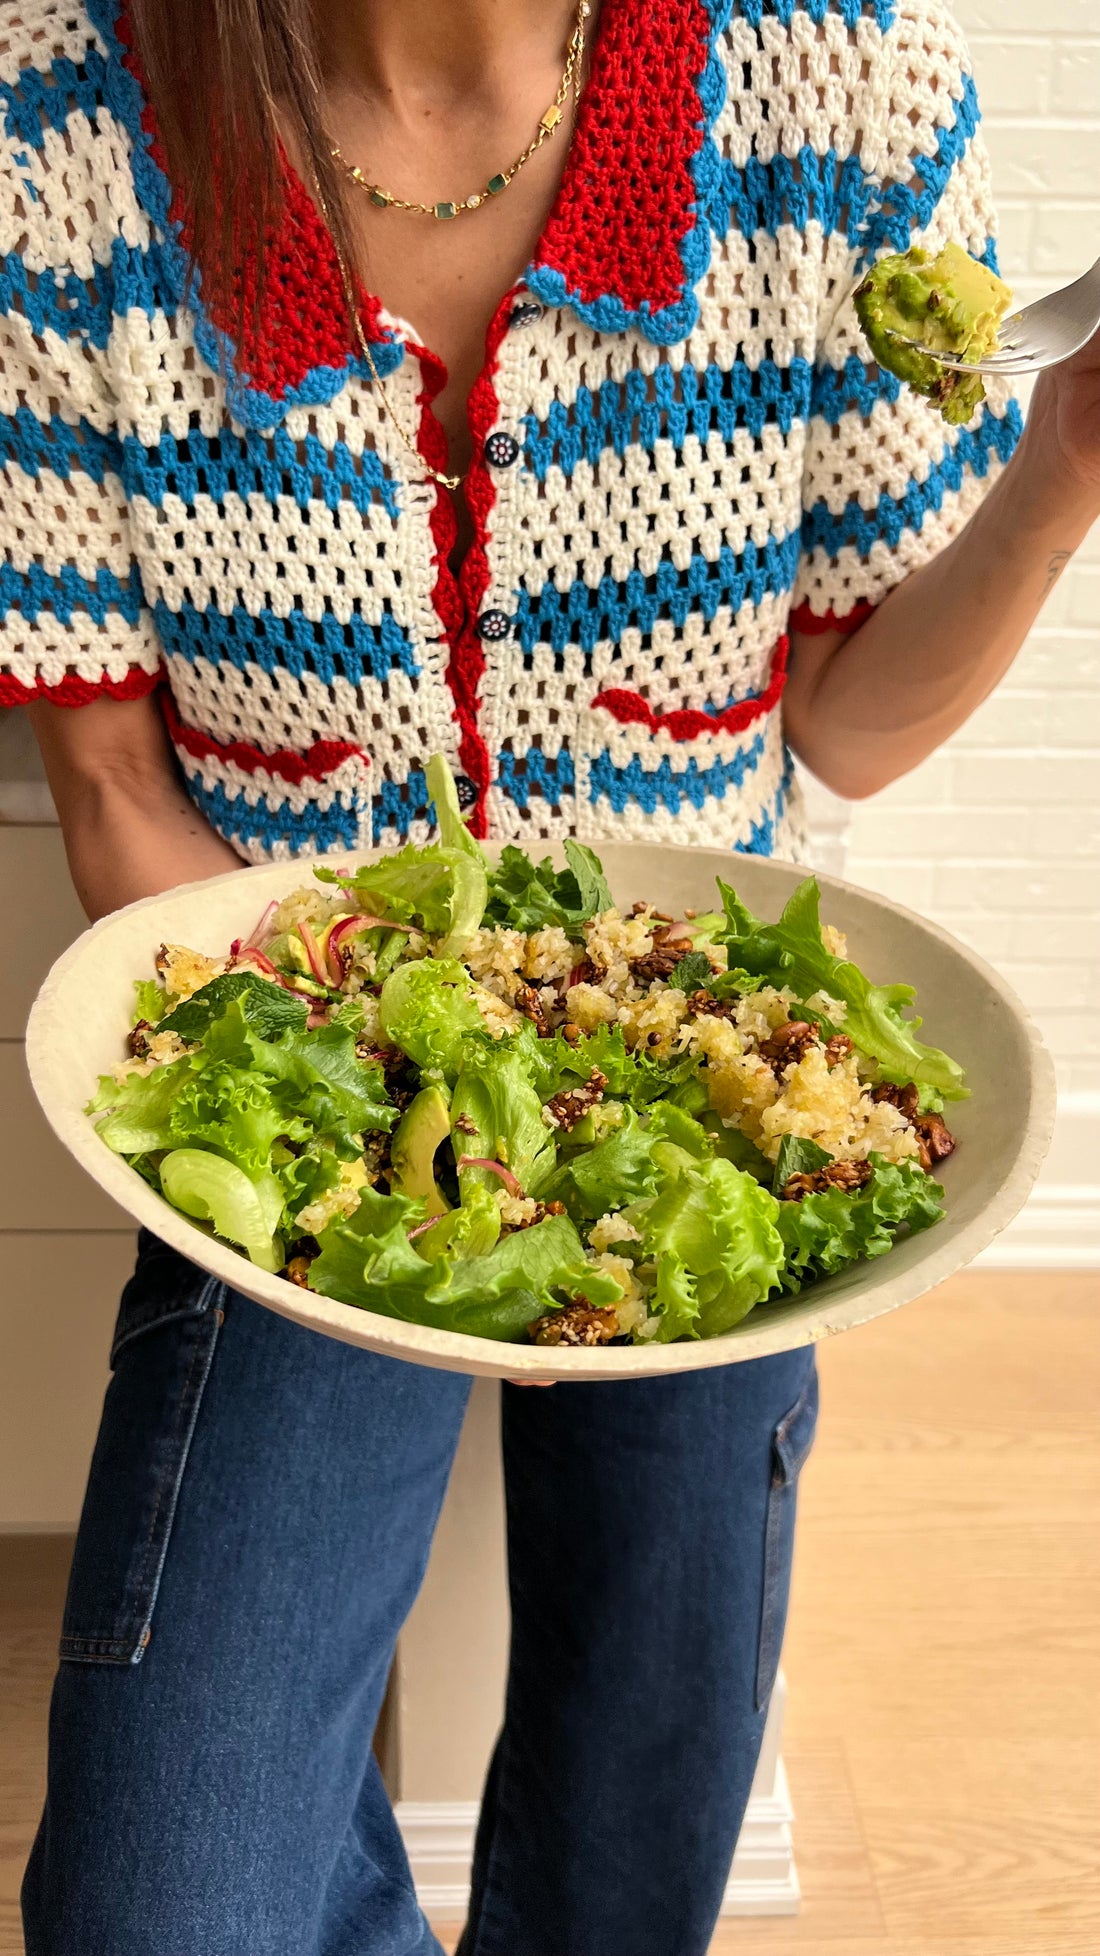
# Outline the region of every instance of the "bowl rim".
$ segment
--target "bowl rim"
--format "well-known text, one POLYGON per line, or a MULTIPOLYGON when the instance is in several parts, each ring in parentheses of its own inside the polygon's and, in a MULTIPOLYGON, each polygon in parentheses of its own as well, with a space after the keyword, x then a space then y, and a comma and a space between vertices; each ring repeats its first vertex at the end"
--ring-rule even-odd
MULTIPOLYGON (((1052 1138, 1058 1102, 1054 1065, 1038 1029, 1009 983, 985 960, 936 921, 846 879, 777 857, 759 859, 802 880, 814 874, 822 890, 848 894, 912 925, 964 961, 1007 1008, 1025 1034, 1030 1062, 1028 1115, 1009 1172, 976 1216, 940 1242, 938 1230, 923 1239, 928 1250, 909 1270, 889 1273, 887 1257, 867 1267, 873 1277, 861 1291, 827 1298, 813 1318, 784 1318, 779 1301, 759 1309, 775 1314, 754 1324, 755 1313, 720 1339, 608 1348, 568 1348, 513 1345, 379 1315, 290 1285, 285 1278, 258 1271, 242 1253, 208 1235, 164 1201, 125 1160, 103 1146, 92 1123, 55 1095, 49 1049, 58 992, 93 940, 111 935, 122 920, 181 899, 284 872, 305 882, 315 866, 380 860, 392 849, 342 850, 249 865, 133 901, 90 925, 54 962, 35 997, 27 1022, 26 1057, 32 1086, 49 1124, 67 1151, 130 1216, 233 1289, 241 1289, 242 1265, 250 1280, 245 1294, 280 1314, 317 1331, 395 1358, 476 1375, 559 1381, 640 1378, 740 1362, 822 1341, 910 1302, 971 1263, 1017 1215, 1033 1187, 1052 1138)), ((603 848, 689 857, 724 854, 690 845, 607 840, 603 848)), ((729 866, 733 881, 738 862, 753 859, 734 855, 729 866)), ((505 845, 488 843, 490 857, 505 845)))

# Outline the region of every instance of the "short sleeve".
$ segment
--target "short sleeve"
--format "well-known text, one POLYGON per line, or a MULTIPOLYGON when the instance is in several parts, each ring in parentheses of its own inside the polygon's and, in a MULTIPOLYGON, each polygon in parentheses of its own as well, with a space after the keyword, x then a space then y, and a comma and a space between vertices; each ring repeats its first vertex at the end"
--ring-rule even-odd
POLYGON ((109 373, 100 336, 85 323, 102 312, 95 276, 109 277, 109 266, 80 265, 71 243, 76 226, 68 224, 47 181, 47 156, 16 133, 11 116, 0 143, 0 706, 22 705, 39 696, 75 707, 100 696, 135 698, 156 686, 162 658, 132 555, 130 518, 122 478, 122 446, 115 426, 109 373))
POLYGON ((877 257, 919 244, 934 252, 953 239, 996 270, 994 213, 977 97, 960 28, 944 0, 900 0, 876 57, 865 62, 866 87, 853 98, 853 152, 840 169, 841 194, 836 226, 825 242, 820 319, 803 482, 802 546, 791 621, 798 630, 854 629, 896 584, 943 548, 961 530, 1015 449, 1022 427, 1018 405, 1001 383, 989 383, 988 397, 968 426, 950 427, 931 403, 873 364, 856 321, 851 295, 863 272, 877 257))

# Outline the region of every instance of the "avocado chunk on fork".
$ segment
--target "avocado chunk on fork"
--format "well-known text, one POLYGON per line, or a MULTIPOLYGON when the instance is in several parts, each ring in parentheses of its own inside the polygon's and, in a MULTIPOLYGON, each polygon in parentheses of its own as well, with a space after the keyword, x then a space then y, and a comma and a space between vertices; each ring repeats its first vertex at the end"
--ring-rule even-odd
POLYGON ((877 364, 933 400, 949 424, 969 422, 986 393, 980 375, 958 371, 934 357, 940 352, 976 363, 996 347, 1000 325, 1011 303, 1011 290, 997 275, 955 243, 949 243, 935 256, 919 247, 880 259, 861 281, 853 296, 857 317, 877 364))

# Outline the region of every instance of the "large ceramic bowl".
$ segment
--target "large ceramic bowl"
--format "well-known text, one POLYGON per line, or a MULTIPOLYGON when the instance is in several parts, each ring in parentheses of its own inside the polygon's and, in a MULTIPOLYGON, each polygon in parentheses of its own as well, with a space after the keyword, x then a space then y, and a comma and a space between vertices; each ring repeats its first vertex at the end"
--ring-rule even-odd
MULTIPOLYGON (((928 1038, 966 1066, 973 1097, 949 1112, 961 1146, 940 1171, 947 1191, 945 1222, 902 1242, 888 1256, 835 1275, 791 1301, 759 1307, 731 1333, 715 1340, 666 1345, 564 1350, 495 1342, 400 1322, 314 1295, 256 1267, 169 1207, 124 1160, 107 1150, 83 1111, 98 1076, 123 1056, 136 976, 151 975, 154 949, 166 939, 218 955, 277 897, 310 880, 311 865, 300 861, 246 869, 131 905, 88 930, 54 965, 32 1010, 27 1052, 34 1089, 56 1134, 94 1180, 138 1221, 229 1285, 286 1317, 344 1342, 427 1365, 468 1373, 531 1379, 610 1379, 692 1370, 793 1348, 860 1325, 921 1295, 969 1263, 1012 1219, 1028 1195, 1051 1138, 1055 1100, 1051 1063, 1019 1001, 995 972, 948 934, 899 906, 832 878, 822 877, 822 917, 847 933, 851 955, 875 981, 915 984, 928 1038)), ((641 898, 674 913, 714 907, 716 875, 732 882, 754 913, 773 919, 805 871, 785 863, 674 847, 615 845, 600 851, 609 882, 622 909, 641 898)))

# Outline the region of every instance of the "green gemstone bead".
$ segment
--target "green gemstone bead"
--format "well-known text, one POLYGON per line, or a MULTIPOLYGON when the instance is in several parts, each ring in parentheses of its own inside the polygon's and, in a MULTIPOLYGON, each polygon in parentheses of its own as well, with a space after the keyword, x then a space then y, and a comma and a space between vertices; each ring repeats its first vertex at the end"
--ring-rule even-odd
POLYGON ((385 208, 389 206, 391 200, 389 194, 382 190, 375 188, 370 191, 369 196, 369 201, 373 206, 385 208))
POLYGON ((435 217, 440 220, 446 220, 453 219, 456 215, 456 205, 452 202, 439 202, 434 208, 435 217))
POLYGON ((507 178, 503 175, 499 174, 492 177, 487 184, 487 189, 488 193, 495 196, 499 194, 507 188, 507 178))

